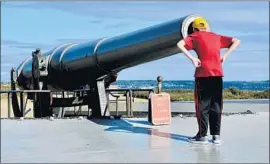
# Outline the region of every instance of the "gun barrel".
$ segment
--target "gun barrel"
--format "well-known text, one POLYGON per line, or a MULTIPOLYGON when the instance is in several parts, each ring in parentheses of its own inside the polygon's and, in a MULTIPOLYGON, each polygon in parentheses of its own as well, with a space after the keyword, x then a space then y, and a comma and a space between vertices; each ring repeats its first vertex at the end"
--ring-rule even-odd
MULTIPOLYGON (((194 19, 202 16, 195 14, 194 14, 160 24, 136 31, 118 36, 98 39, 96 40, 83 43, 68 43, 55 48, 41 55, 48 57, 48 71, 47 84, 50 89, 55 90, 66 90, 79 89, 80 87, 105 75, 117 73, 124 69, 148 62, 156 60, 176 54, 181 52, 177 46, 177 42, 184 38, 189 34, 192 33, 192 23, 194 19)), ((31 81, 32 75, 32 58, 30 57, 20 64, 17 70, 18 79, 17 79, 19 86, 25 89, 31 89, 32 87, 31 81)))

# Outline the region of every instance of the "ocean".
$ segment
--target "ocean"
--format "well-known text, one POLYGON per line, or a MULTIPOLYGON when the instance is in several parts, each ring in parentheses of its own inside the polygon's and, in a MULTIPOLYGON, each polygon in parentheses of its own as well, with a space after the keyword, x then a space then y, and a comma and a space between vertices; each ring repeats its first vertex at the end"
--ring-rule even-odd
MULTIPOLYGON (((269 88, 269 80, 267 81, 224 81, 223 85, 224 89, 228 89, 229 88, 234 87, 241 90, 246 90, 261 91, 268 90, 269 88)), ((118 86, 118 88, 140 89, 147 89, 156 88, 157 86, 157 81, 153 80, 119 80, 114 83, 114 84, 118 86)), ((175 81, 163 81, 162 89, 166 90, 170 90, 185 89, 194 89, 194 81, 182 80, 177 80, 179 81, 173 80, 175 81)))

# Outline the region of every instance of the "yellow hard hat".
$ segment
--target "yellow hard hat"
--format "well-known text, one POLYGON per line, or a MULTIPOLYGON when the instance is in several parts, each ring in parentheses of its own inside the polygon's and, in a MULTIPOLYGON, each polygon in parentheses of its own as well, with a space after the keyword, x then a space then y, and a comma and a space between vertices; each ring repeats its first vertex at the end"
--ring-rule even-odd
POLYGON ((196 18, 193 23, 193 28, 203 29, 207 29, 208 28, 208 24, 206 20, 200 17, 198 18, 196 18))

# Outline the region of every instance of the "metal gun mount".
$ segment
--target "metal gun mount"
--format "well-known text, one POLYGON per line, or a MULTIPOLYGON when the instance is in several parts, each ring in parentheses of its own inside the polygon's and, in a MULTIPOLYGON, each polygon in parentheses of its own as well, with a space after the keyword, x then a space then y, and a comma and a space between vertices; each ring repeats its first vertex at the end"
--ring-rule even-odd
POLYGON ((33 76, 37 78, 40 77, 44 77, 48 76, 48 68, 49 60, 49 56, 42 56, 42 54, 40 50, 41 49, 36 49, 36 51, 32 52, 33 62, 34 67, 33 68, 33 72, 36 72, 32 75, 35 75, 33 76))

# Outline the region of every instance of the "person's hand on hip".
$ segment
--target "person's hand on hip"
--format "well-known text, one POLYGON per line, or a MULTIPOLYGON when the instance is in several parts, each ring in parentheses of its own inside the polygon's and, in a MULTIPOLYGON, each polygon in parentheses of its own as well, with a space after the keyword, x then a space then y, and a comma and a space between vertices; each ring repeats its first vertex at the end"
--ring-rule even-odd
POLYGON ((192 62, 195 67, 200 67, 201 66, 201 62, 198 58, 194 58, 193 57, 192 62))

